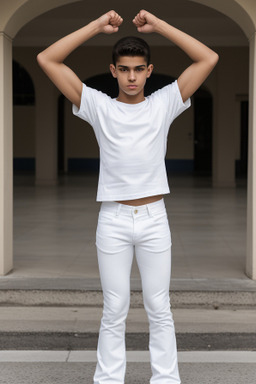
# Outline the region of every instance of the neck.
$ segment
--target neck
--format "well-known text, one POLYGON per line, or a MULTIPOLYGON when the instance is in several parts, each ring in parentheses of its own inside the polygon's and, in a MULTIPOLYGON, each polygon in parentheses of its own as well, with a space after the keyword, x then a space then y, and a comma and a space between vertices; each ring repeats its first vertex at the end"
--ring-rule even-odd
POLYGON ((144 90, 138 94, 136 95, 128 95, 120 90, 118 95, 117 100, 118 101, 129 104, 136 104, 141 102, 145 100, 144 91, 144 90))

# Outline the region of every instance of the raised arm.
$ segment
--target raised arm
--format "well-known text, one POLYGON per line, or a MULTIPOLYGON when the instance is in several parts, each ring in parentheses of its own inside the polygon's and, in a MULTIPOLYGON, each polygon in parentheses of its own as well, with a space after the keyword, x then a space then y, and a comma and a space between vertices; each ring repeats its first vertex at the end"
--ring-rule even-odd
POLYGON ((139 32, 146 33, 156 32, 167 38, 180 48, 192 59, 193 63, 179 76, 178 81, 179 88, 182 96, 183 101, 185 101, 194 94, 194 93, 209 75, 219 60, 218 54, 194 38, 187 34, 170 25, 164 21, 156 17, 152 14, 144 10, 141 10, 134 19, 133 21, 139 32))
POLYGON ((74 104, 79 108, 80 107, 82 88, 82 82, 72 70, 67 66, 63 62, 69 54, 86 41, 101 32, 109 34, 117 32, 123 20, 115 11, 109 11, 109 12, 80 29, 59 40, 37 55, 37 61, 46 74, 62 93, 74 104))

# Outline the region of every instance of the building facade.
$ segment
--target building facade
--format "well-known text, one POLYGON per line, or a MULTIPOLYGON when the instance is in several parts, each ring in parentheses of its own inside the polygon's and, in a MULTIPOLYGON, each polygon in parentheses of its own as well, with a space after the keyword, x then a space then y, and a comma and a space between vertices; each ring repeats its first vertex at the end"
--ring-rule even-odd
MULTIPOLYGON (((37 53, 52 42, 86 23, 112 8, 128 18, 138 11, 136 4, 120 4, 115 1, 109 1, 107 10, 103 0, 99 1, 95 8, 90 1, 58 0, 14 0, 1 2, 0 23, 0 226, 0 275, 6 275, 13 267, 13 208, 13 163, 18 168, 35 167, 37 185, 57 185, 59 169, 66 171, 90 166, 95 168, 98 157, 98 149, 92 130, 85 128, 82 122, 72 116, 70 103, 63 98, 42 72, 35 61, 37 53), (13 106, 13 69, 23 71, 30 80, 31 86, 27 94, 22 96, 22 91, 15 90, 13 106), (82 11, 86 12, 86 17, 80 17, 82 11)), ((255 151, 256 113, 255 109, 256 87, 256 9, 255 0, 184 0, 171 2, 163 0, 156 3, 152 1, 141 2, 140 7, 144 7, 211 46, 219 53, 220 63, 193 99, 193 107, 176 121, 169 135, 167 165, 171 169, 189 172, 195 169, 199 172, 211 173, 213 188, 229 187, 234 188, 236 184, 236 173, 243 168, 248 153, 247 245, 245 265, 247 276, 256 280, 256 176, 255 151), (248 144, 241 155, 241 144, 247 124, 247 107, 249 101, 249 135, 248 144), (200 150, 201 136, 207 145, 205 151, 200 150), (211 130, 210 134, 204 130, 205 125, 211 130)), ((68 59, 68 63, 78 74, 81 79, 87 81, 97 81, 97 76, 106 74, 111 57, 111 47, 118 37, 99 35, 75 51, 68 59)), ((152 56, 156 75, 175 77, 190 63, 183 53, 161 37, 143 35, 152 47, 152 56)), ((129 24, 124 23, 119 36, 134 34, 129 24)))

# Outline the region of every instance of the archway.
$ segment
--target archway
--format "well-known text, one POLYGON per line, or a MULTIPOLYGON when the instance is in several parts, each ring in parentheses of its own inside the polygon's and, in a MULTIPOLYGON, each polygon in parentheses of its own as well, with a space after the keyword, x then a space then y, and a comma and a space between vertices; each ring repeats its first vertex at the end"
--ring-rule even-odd
POLYGON ((236 22, 243 31, 249 40, 255 32, 255 28, 256 20, 251 17, 255 16, 255 5, 253 0, 249 1, 237 0, 225 0, 225 3, 221 0, 187 0, 192 2, 201 4, 210 8, 214 9, 227 16, 231 19, 236 22))
MULTIPOLYGON (((1 15, 0 22, 2 32, 0 36, 0 40, 1 56, 4 57, 4 62, 0 64, 1 83, 1 94, 5 93, 5 97, 1 97, 0 115, 1 115, 0 131, 4 140, 1 145, 3 155, 1 163, 1 175, 11 175, 12 171, 9 165, 12 153, 11 148, 12 139, 11 134, 12 119, 11 100, 11 75, 10 70, 12 57, 11 52, 11 40, 22 27, 30 20, 46 11, 62 5, 74 2, 74 0, 65 0, 37 1, 37 7, 34 7, 34 0, 18 2, 7 11, 1 15), (2 132, 8 133, 3 136, 2 132)), ((249 275, 256 278, 256 261, 251 261, 256 259, 256 246, 253 242, 255 235, 256 209, 252 203, 256 188, 255 181, 255 170, 256 164, 252 163, 253 143, 253 129, 256 125, 256 114, 253 110, 254 101, 256 96, 255 73, 256 51, 256 46, 255 27, 256 23, 255 6, 253 0, 228 0, 224 2, 220 0, 187 0, 192 2, 202 4, 219 11, 226 15, 236 22, 242 29, 250 40, 250 115, 250 135, 252 139, 249 139, 250 147, 249 157, 252 161, 249 165, 248 196, 248 257, 247 270, 249 275)), ((12 261, 12 221, 10 218, 12 215, 12 206, 11 202, 12 194, 12 185, 11 181, 7 182, 2 178, 0 184, 3 211, 0 229, 0 243, 3 244, 0 252, 1 266, 0 273, 6 273, 11 269, 12 261), (9 196, 7 200, 3 200, 5 196, 9 196)))

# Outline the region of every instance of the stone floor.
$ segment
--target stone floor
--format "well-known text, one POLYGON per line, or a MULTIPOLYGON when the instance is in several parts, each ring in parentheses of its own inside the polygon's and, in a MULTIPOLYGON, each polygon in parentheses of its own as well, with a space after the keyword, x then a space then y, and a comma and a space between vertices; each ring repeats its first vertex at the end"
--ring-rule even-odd
MULTIPOLYGON (((98 271, 95 244, 95 234, 100 203, 96 202, 97 176, 93 175, 77 175, 61 176, 57 187, 47 187, 35 186, 34 175, 16 175, 14 179, 14 269, 8 277, 32 277, 65 278, 69 277, 80 278, 98 278, 98 271)), ((246 279, 244 272, 246 245, 246 188, 245 183, 241 183, 234 189, 230 188, 212 189, 210 179, 173 176, 170 181, 171 194, 165 195, 165 199, 172 235, 173 246, 172 251, 172 278, 178 279, 246 279)), ((139 274, 135 261, 132 272, 132 278, 138 278, 139 274)))
MULTIPOLYGON (((95 370, 95 362, 89 362, 85 359, 73 358, 67 358, 65 362, 61 359, 61 352, 57 351, 54 354, 59 358, 46 359, 42 356, 42 352, 38 352, 37 360, 34 359, 35 354, 28 357, 25 361, 21 358, 11 359, 7 362, 0 363, 1 371, 1 383, 4 384, 68 384, 72 383, 77 384, 90 384, 95 370)), ((204 352, 203 360, 197 353, 189 353, 189 357, 184 360, 180 354, 179 359, 180 362, 179 367, 182 384, 255 384, 255 365, 251 359, 255 359, 255 355, 251 356, 252 352, 245 352, 243 357, 234 358, 234 353, 227 352, 224 356, 222 352, 218 352, 219 358, 215 359, 204 352), (222 362, 219 361, 222 357, 222 362)), ((131 353, 135 357, 127 363, 126 380, 126 384, 144 384, 148 383, 151 375, 150 364, 138 358, 137 354, 131 353)), ((9 355, 15 357, 16 352, 9 355)))

